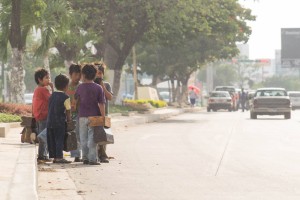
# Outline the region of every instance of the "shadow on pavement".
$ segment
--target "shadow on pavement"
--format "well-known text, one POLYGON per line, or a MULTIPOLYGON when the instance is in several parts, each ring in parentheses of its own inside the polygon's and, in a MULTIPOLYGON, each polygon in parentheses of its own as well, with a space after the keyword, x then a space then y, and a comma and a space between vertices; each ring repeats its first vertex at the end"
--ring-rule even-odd
POLYGON ((28 144, 16 143, 2 142, 0 142, 0 144, 5 146, 5 145, 9 146, 13 146, 21 148, 21 147, 24 148, 32 148, 32 144, 28 144))
POLYGON ((245 120, 258 121, 267 121, 271 120, 272 121, 277 121, 279 120, 284 121, 288 119, 284 119, 282 118, 283 119, 279 118, 262 118, 252 119, 248 118, 245 120))
POLYGON ((182 120, 171 119, 164 121, 158 123, 194 123, 201 122, 201 120, 182 120))
MULTIPOLYGON (((107 165, 107 163, 101 163, 101 165, 86 165, 81 162, 77 163, 71 162, 73 163, 67 164, 59 164, 48 162, 46 163, 42 163, 38 164, 38 170, 41 171, 53 171, 53 172, 59 169, 64 169, 81 168, 98 167, 102 165, 107 165)), ((111 162, 115 160, 110 160, 111 162)))

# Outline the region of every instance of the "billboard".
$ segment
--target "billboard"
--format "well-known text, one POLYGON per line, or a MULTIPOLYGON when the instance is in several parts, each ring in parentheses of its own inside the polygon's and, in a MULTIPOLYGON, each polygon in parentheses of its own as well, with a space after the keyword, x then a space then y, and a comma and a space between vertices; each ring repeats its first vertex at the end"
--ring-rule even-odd
POLYGON ((286 67, 290 68, 291 67, 300 67, 300 28, 282 28, 281 31, 281 63, 282 67, 286 67))

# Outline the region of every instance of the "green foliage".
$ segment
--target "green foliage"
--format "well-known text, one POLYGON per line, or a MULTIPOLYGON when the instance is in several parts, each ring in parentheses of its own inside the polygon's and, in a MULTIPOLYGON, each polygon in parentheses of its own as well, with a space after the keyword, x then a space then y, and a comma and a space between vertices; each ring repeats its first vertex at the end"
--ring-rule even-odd
POLYGON ((2 123, 17 122, 21 122, 21 117, 16 115, 7 114, 3 113, 0 113, 0 122, 2 123))
POLYGON ((124 103, 132 103, 141 104, 145 104, 150 103, 152 106, 156 108, 160 108, 167 107, 167 103, 165 101, 159 100, 132 100, 126 99, 125 98, 124 103))
POLYGON ((255 85, 254 88, 267 87, 280 87, 284 88, 289 91, 298 90, 300 90, 300 81, 299 77, 283 76, 273 76, 275 77, 268 78, 263 82, 255 85))
POLYGON ((147 34, 147 38, 141 46, 141 52, 138 58, 141 62, 143 71, 158 77, 165 74, 172 78, 178 79, 184 83, 188 80, 190 74, 198 69, 206 63, 218 60, 230 58, 238 54, 238 50, 236 46, 236 42, 246 42, 252 30, 247 26, 246 22, 255 19, 250 10, 242 8, 240 4, 236 1, 228 0, 223 1, 215 0, 200 0, 192 1, 180 0, 175 2, 169 8, 168 12, 163 13, 157 25, 147 34), (151 58, 145 56, 150 54, 151 58))
POLYGON ((215 64, 216 72, 214 75, 214 85, 232 85, 236 83, 237 78, 238 74, 236 70, 232 64, 227 63, 221 64, 220 63, 216 65, 215 64))
POLYGON ((133 111, 137 111, 131 107, 127 106, 123 105, 125 106, 119 105, 110 105, 109 108, 109 113, 121 113, 133 111))
MULTIPOLYGON (((145 40, 137 48, 140 53, 138 57, 143 71, 163 79, 167 78, 178 79, 185 82, 190 74, 208 62, 231 57, 237 54, 236 42, 246 42, 251 32, 246 22, 254 19, 250 10, 242 8, 237 0, 154 0, 148 1, 126 0, 53 0, 49 1, 41 0, 22 0, 21 24, 23 43, 28 39, 29 30, 34 27, 41 31, 41 40, 39 45, 27 51, 25 56, 29 64, 24 67, 28 71, 27 80, 37 66, 42 65, 41 58, 49 55, 51 68, 60 67, 65 61, 88 62, 99 60, 104 57, 104 51, 109 55, 111 63, 107 63, 111 69, 122 69, 125 60, 130 53, 132 46, 143 39, 145 40), (97 54, 93 55, 90 49, 86 47, 87 43, 94 45, 97 50, 97 54), (48 50, 53 47, 57 47, 59 54, 51 55, 48 50), (31 59, 33 53, 28 51, 33 51, 38 58, 35 64, 31 59), (108 52, 108 47, 113 50, 108 52)), ((1 0, 0 27, 0 55, 4 62, 9 56, 9 49, 8 40, 11 15, 11 0, 1 0)))

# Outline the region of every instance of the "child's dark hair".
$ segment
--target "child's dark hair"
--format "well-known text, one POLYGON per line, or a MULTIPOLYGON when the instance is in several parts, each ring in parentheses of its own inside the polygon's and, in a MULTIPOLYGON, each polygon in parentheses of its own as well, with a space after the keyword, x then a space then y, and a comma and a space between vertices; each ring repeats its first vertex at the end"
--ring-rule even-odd
POLYGON ((61 90, 61 91, 65 89, 68 85, 69 83, 69 79, 66 75, 62 74, 59 75, 55 77, 55 86, 57 90, 61 90))
POLYGON ((97 71, 96 67, 92 64, 86 64, 82 69, 82 74, 84 75, 85 79, 90 80, 94 80, 96 75, 97 71))
POLYGON ((34 77, 35 77, 35 81, 38 85, 39 83, 39 79, 42 80, 45 76, 49 75, 49 73, 46 69, 42 68, 38 68, 35 72, 34 77))
POLYGON ((102 71, 103 75, 104 75, 104 74, 106 67, 105 63, 103 62, 98 62, 94 63, 94 64, 99 71, 102 71))
POLYGON ((69 74, 72 75, 74 73, 81 73, 81 65, 77 64, 71 64, 69 68, 69 74))

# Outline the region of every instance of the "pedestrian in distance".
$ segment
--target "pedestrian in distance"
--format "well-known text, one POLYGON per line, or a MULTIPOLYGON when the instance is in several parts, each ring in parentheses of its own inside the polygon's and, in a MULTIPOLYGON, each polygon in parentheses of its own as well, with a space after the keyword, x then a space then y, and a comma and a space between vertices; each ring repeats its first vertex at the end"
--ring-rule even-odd
POLYGON ((105 105, 106 101, 104 93, 103 88, 94 82, 96 76, 97 70, 95 66, 91 64, 85 64, 82 70, 83 83, 79 85, 77 89, 75 94, 76 104, 78 106, 79 126, 80 137, 80 141, 82 152, 82 156, 83 164, 96 165, 101 165, 98 161, 97 149, 97 145, 94 141, 93 134, 94 136, 94 128, 89 126, 89 121, 88 117, 95 116, 105 116, 105 105))
POLYGON ((49 152, 49 157, 54 158, 53 163, 57 163, 64 164, 70 163, 72 162, 63 158, 64 139, 66 132, 66 123, 71 121, 71 104, 69 96, 66 94, 67 88, 68 90, 69 78, 65 75, 61 74, 55 77, 55 86, 56 90, 51 96, 49 100, 49 110, 47 120, 47 140, 49 152))
POLYGON ((243 113, 245 109, 245 105, 247 100, 247 95, 243 88, 242 89, 240 97, 241 107, 242 107, 242 111, 243 113))
POLYGON ((51 161, 48 157, 48 153, 46 137, 46 131, 43 130, 46 129, 46 125, 48 112, 48 107, 49 99, 53 90, 53 85, 50 80, 50 76, 48 71, 46 69, 40 68, 35 71, 34 77, 36 82, 38 86, 35 88, 33 96, 33 101, 32 105, 33 115, 36 121, 37 127, 37 137, 39 142, 38 153, 38 159, 37 157, 38 162, 45 162, 51 161))
POLYGON ((76 107, 76 102, 74 97, 76 90, 80 83, 81 75, 81 65, 77 64, 71 64, 69 68, 69 73, 70 83, 68 87, 68 89, 66 93, 70 98, 71 104, 71 117, 73 121, 76 121, 75 131, 77 140, 77 150, 74 150, 70 151, 71 157, 74 158, 74 162, 82 162, 81 157, 80 139, 79 128, 79 124, 78 113, 76 107))
MULTIPOLYGON (((113 97, 113 93, 111 87, 111 85, 107 82, 104 81, 104 76, 106 68, 106 66, 104 62, 98 62, 100 63, 95 63, 97 70, 96 78, 94 82, 101 86, 103 89, 106 100, 105 107, 105 116, 107 116, 109 111, 109 102, 107 101, 111 101, 113 97)), ((109 163, 108 157, 106 151, 106 145, 98 145, 98 157, 101 163, 109 163)))
POLYGON ((194 89, 193 87, 189 93, 189 95, 191 106, 192 107, 196 106, 195 105, 196 99, 197 99, 197 95, 194 89))

